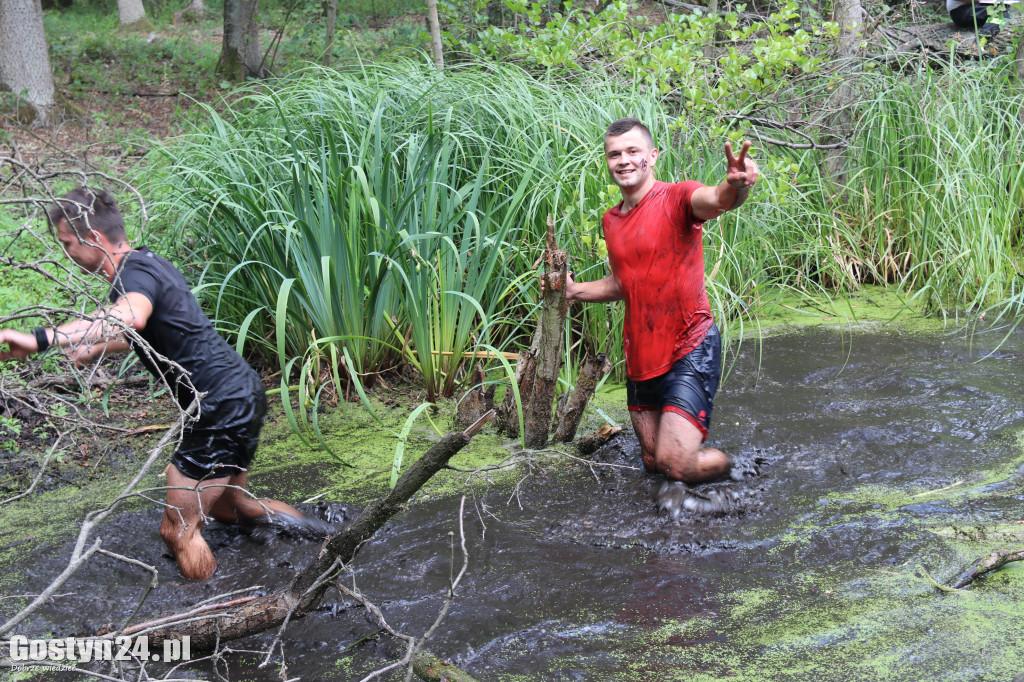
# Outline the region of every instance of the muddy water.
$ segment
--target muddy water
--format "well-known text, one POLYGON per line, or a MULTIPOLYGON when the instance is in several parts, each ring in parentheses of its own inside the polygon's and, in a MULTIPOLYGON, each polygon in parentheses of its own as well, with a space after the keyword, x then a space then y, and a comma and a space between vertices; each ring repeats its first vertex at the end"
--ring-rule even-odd
MULTIPOLYGON (((677 519, 657 515, 649 492, 655 480, 639 470, 639 446, 631 436, 622 437, 595 455, 595 467, 561 461, 533 470, 518 487, 476 488, 464 518, 469 565, 458 596, 428 647, 483 680, 608 680, 775 679, 1010 680, 1024 669, 1024 567, 1010 565, 957 596, 936 591, 919 572, 923 564, 938 580, 948 580, 975 557, 1000 547, 1024 545, 1024 459, 1018 434, 1024 427, 1024 395, 1021 375, 1024 335, 1017 334, 992 354, 999 337, 913 336, 890 331, 845 335, 833 330, 804 332, 746 344, 717 402, 710 441, 756 467, 757 476, 717 486, 735 499, 732 513, 713 516, 684 513, 677 519)), ((393 628, 419 635, 437 616, 452 568, 448 532, 458 533, 458 498, 419 503, 388 525, 360 553, 348 579, 379 605, 393 628)), ((143 607, 140 619, 176 611, 219 593, 255 583, 276 588, 309 556, 311 545, 287 539, 261 545, 234 529, 216 525, 206 533, 221 565, 213 580, 200 584, 178 579, 157 535, 158 509, 120 514, 108 527, 108 548, 159 566, 162 583, 143 607)), ((332 592, 320 610, 291 628, 285 642, 289 676, 310 680, 354 680, 394 658, 361 609, 332 592)), ((77 575, 54 603, 21 629, 27 633, 77 634, 127 616, 127 604, 148 582, 136 568, 98 560, 77 575)), ((68 547, 46 546, 12 568, 36 586, 58 572, 68 547)), ((229 658, 232 680, 278 680, 276 669, 259 670, 251 657, 229 658)), ((306 477, 311 491, 320 487, 316 471, 295 469, 279 476, 306 477)), ((357 510, 335 500, 331 512, 351 517, 357 510)), ((255 649, 272 641, 266 635, 241 644, 255 649)), ((213 679, 206 663, 192 671, 199 679, 213 679)), ((276 481, 265 476, 257 481, 272 496, 276 481)))

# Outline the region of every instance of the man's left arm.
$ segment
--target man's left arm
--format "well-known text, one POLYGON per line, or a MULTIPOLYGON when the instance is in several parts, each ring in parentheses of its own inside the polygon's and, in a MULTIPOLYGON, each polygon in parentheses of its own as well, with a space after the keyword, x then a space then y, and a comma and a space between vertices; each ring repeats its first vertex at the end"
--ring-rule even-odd
POLYGON ((7 345, 7 350, 0 349, 0 360, 15 358, 24 358, 53 346, 71 349, 69 354, 79 366, 104 353, 128 351, 129 345, 122 335, 125 328, 131 328, 140 331, 144 329, 153 310, 152 302, 144 295, 136 292, 128 292, 113 305, 99 310, 89 319, 75 320, 53 329, 39 328, 28 334, 11 330, 0 330, 0 345, 7 345))
POLYGON ((701 222, 715 218, 728 211, 739 207, 746 201, 751 188, 757 181, 759 174, 758 166, 754 160, 746 156, 751 143, 745 141, 738 156, 733 155, 731 143, 725 142, 725 150, 727 162, 727 178, 717 186, 700 188, 694 191, 691 197, 691 206, 694 217, 701 222))

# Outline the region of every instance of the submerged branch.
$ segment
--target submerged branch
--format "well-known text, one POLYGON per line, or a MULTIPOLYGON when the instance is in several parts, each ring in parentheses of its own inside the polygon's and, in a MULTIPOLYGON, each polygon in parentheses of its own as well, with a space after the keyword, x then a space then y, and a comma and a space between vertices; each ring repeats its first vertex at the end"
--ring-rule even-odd
POLYGON ((1003 549, 976 560, 968 569, 961 573, 953 584, 953 588, 960 589, 966 586, 985 573, 998 569, 1008 563, 1024 560, 1024 548, 1015 550, 1003 549))
POLYGON ((211 650, 220 643, 279 627, 287 621, 305 616, 317 607, 342 566, 347 565, 355 556, 362 544, 392 517, 404 508, 405 503, 458 452, 469 443, 471 436, 493 417, 493 410, 468 429, 449 433, 431 448, 403 474, 393 489, 365 508, 359 516, 339 533, 330 538, 314 561, 296 574, 289 586, 271 594, 252 600, 230 613, 218 613, 216 618, 197 621, 185 628, 165 627, 151 633, 151 642, 189 634, 194 650, 211 650))

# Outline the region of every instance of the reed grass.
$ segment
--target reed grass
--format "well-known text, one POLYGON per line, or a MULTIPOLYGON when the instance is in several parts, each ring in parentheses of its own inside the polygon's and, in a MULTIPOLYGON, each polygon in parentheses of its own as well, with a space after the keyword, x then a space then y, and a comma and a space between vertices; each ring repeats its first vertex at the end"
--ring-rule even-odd
MULTIPOLYGON (((547 214, 551 214, 578 280, 598 279, 607 273, 599 217, 620 199, 607 176, 601 153, 602 130, 617 117, 634 114, 649 123, 659 147, 658 175, 671 181, 689 178, 715 185, 724 175, 723 139, 709 138, 710 122, 681 120, 659 97, 596 73, 574 83, 549 82, 512 67, 470 63, 437 74, 427 63, 403 62, 341 71, 314 69, 274 88, 255 86, 221 114, 211 108, 193 132, 159 151, 149 192, 159 196, 154 222, 169 225, 185 260, 200 264, 220 325, 235 336, 238 347, 276 358, 283 371, 304 376, 303 395, 355 381, 359 387, 402 363, 416 368, 430 401, 455 394, 469 368, 465 355, 479 349, 514 350, 529 343, 537 297, 533 265, 541 252, 547 214)), ((942 314, 987 310, 995 317, 1019 315, 1022 297, 1020 251, 1024 179, 1021 98, 997 64, 937 72, 924 69, 908 75, 867 74, 854 114, 859 126, 849 148, 849 187, 840 193, 822 173, 818 152, 772 147, 756 150, 764 178, 746 206, 706 226, 705 254, 709 294, 726 340, 757 324, 758 310, 778 297, 795 293, 828 304, 867 283, 894 287, 942 314)), ((608 351, 622 379, 622 305, 574 305, 563 385, 572 386, 574 358, 586 351, 608 351)), ((492 380, 500 380, 510 368, 491 361, 492 380)))

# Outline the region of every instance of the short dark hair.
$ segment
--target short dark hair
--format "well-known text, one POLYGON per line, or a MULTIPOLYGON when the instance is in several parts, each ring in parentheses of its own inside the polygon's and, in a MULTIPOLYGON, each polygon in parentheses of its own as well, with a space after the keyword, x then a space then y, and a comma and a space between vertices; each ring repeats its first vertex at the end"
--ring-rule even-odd
POLYGON ((80 238, 84 237, 91 231, 95 230, 113 241, 126 239, 124 220, 113 197, 105 190, 81 186, 72 190, 54 201, 47 211, 47 218, 55 230, 59 228, 61 221, 66 221, 80 238))
POLYGON ((654 144, 653 137, 650 131, 639 119, 631 117, 622 118, 612 123, 607 129, 604 136, 605 141, 610 137, 618 136, 626 133, 636 128, 639 128, 645 140, 648 144, 650 148, 654 149, 654 144))

